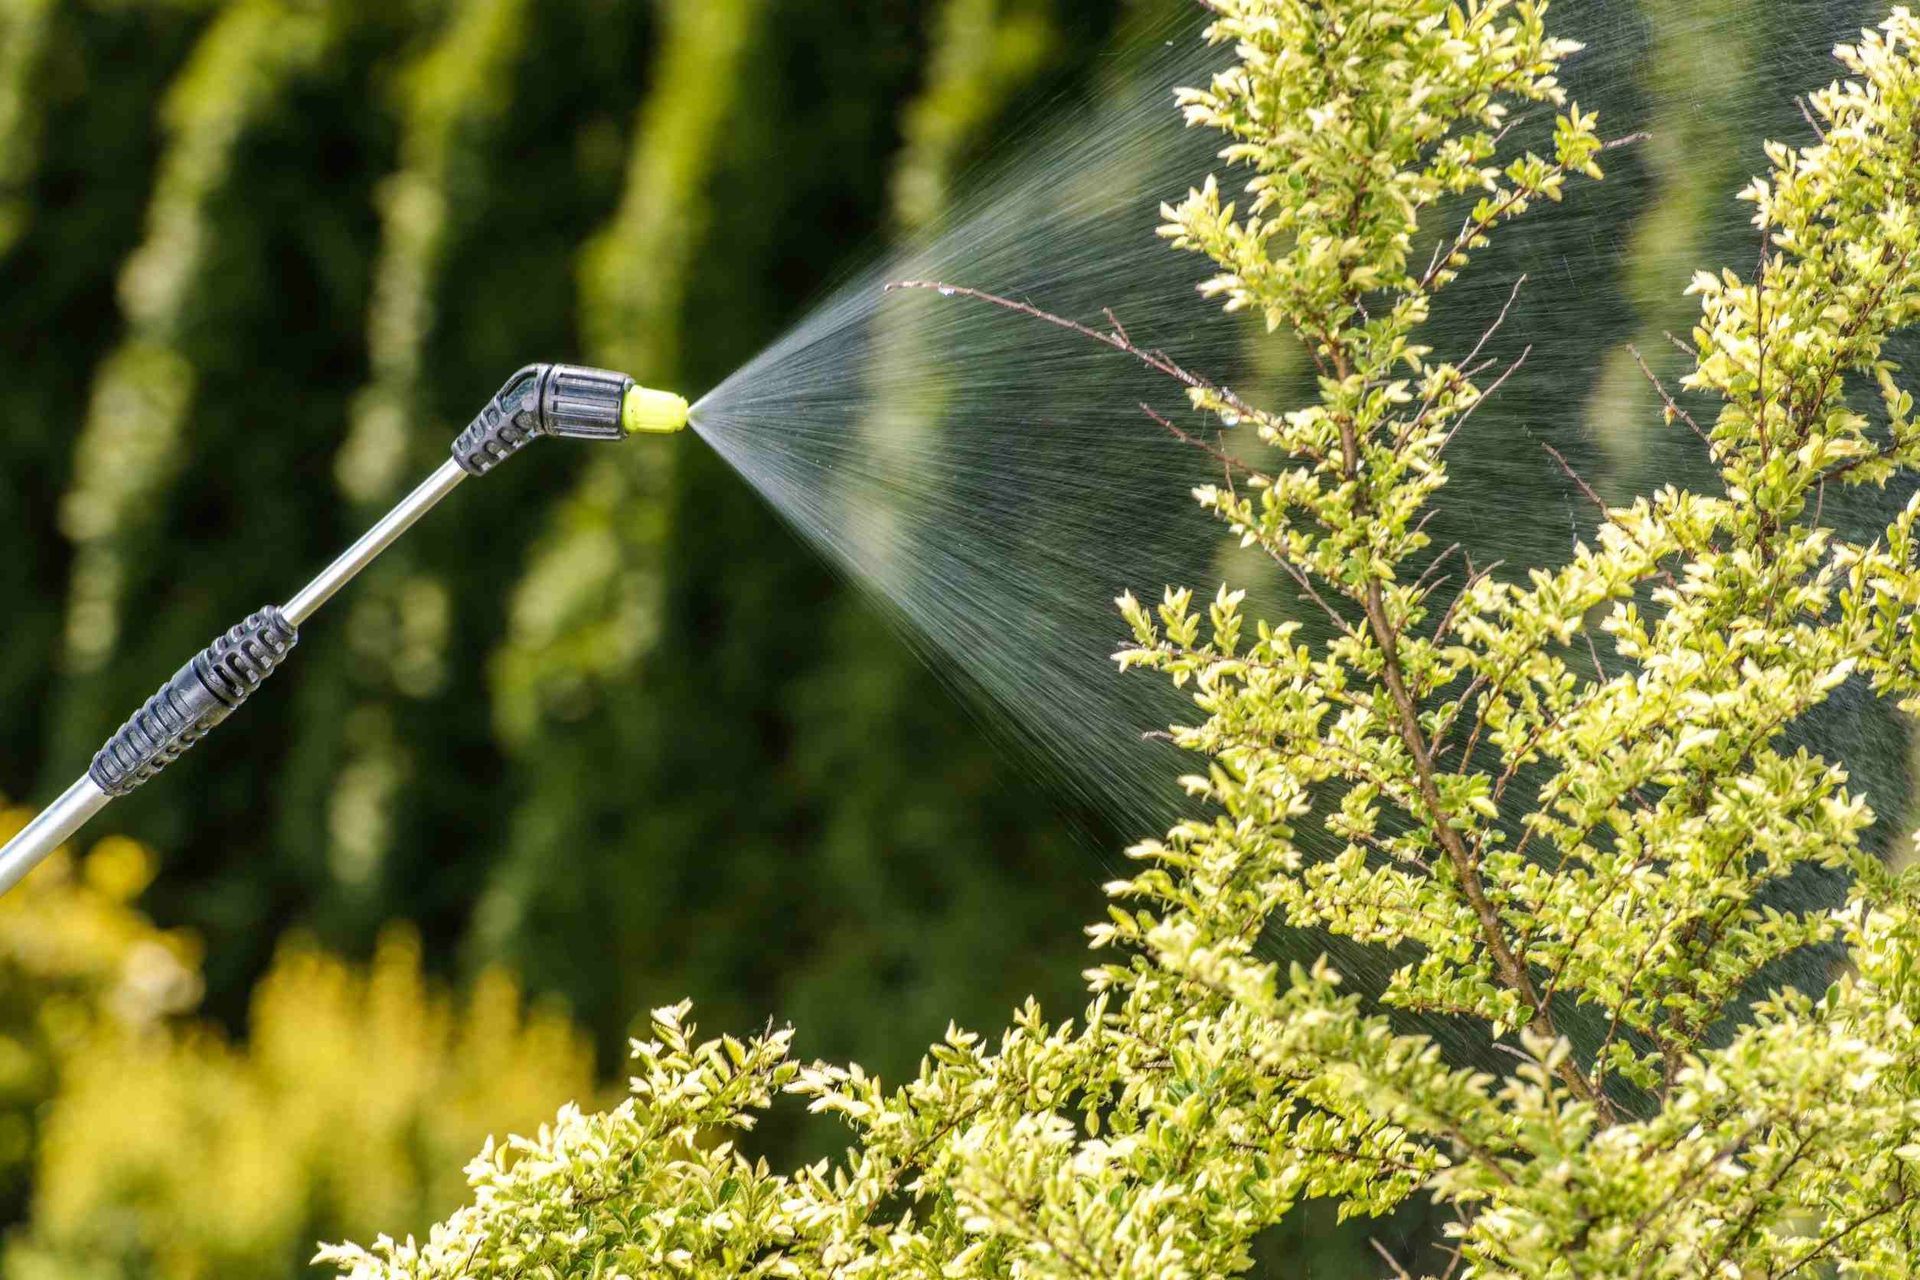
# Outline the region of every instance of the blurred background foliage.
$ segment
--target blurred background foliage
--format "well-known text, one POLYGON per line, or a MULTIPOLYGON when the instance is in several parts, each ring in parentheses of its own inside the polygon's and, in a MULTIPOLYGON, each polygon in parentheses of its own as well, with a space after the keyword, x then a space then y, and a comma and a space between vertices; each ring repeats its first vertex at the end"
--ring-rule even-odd
MULTIPOLYGON (((460 1200, 463 1165, 491 1133, 532 1129, 552 1113, 556 1099, 595 1097, 594 1052, 584 1033, 553 1003, 528 1007, 510 974, 490 966, 457 999, 423 973, 419 940, 405 925, 387 928, 363 967, 329 956, 299 934, 283 941, 252 995, 242 1042, 200 1015, 200 947, 189 934, 160 930, 131 904, 157 869, 150 850, 124 837, 106 837, 80 860, 62 854, 0 902, 0 1193, 16 1222, 3 1258, 11 1277, 298 1275, 319 1236, 420 1224, 460 1200)), ((8 833, 28 815, 19 809, 0 816, 8 833)))
MULTIPOLYGON (((625 1032, 647 1007, 691 995, 710 1028, 794 1020, 801 1054, 855 1059, 897 1077, 951 1019, 990 1030, 1029 991, 1056 1009, 1076 1004, 1082 924, 1100 911, 1097 857, 1132 836, 1062 810, 1009 764, 857 592, 834 580, 696 440, 605 453, 552 449, 475 487, 408 538, 302 637, 300 656, 225 733, 108 815, 88 852, 56 861, 0 904, 0 1266, 8 1277, 300 1275, 315 1239, 417 1231, 461 1199, 460 1165, 485 1139, 618 1087, 625 1032)), ((1043 101, 1098 93, 1100 61, 1147 26, 1140 0, 0 0, 0 601, 0 791, 20 802, 49 799, 176 662, 241 615, 285 596, 416 479, 508 372, 530 359, 583 359, 697 395, 780 332, 875 240, 929 224, 970 162, 1043 101)), ((1631 213, 1600 243, 1533 239, 1525 270, 1570 252, 1611 279, 1550 340, 1610 353, 1554 387, 1594 423, 1576 460, 1606 492, 1667 477, 1665 460, 1607 422, 1655 420, 1658 406, 1622 344, 1657 350, 1691 312, 1677 285, 1726 248, 1724 208, 1767 128, 1792 116, 1779 86, 1820 79, 1836 5, 1762 0, 1622 0, 1555 10, 1563 25, 1631 48, 1601 107, 1656 140, 1610 167, 1631 213)), ((1275 1274, 1380 1274, 1361 1231, 1309 1218, 1271 1246, 1275 1274)), ((822 1155, 833 1135, 797 1123, 762 1137, 773 1159, 822 1155)))
MULTIPOLYGON (((875 613, 810 557, 706 451, 679 443, 603 457, 561 449, 490 481, 399 546, 302 643, 301 661, 248 714, 258 732, 208 744, 102 824, 112 836, 0 902, 0 1192, 7 1275, 298 1275, 315 1239, 418 1230, 461 1198, 461 1166, 483 1140, 618 1086, 626 1029, 649 1005, 692 995, 713 1025, 796 1019, 805 1050, 904 1070, 951 1017, 988 1025, 1030 989, 1060 999, 1077 987, 1081 924, 1097 910, 1097 869, 1048 800, 1023 785, 875 613)), ((167 669, 238 615, 285 595, 436 461, 467 415, 519 364, 539 357, 603 362, 696 394, 770 339, 877 238, 934 216, 959 169, 1038 93, 1071 91, 1125 12, 1091 0, 896 0, 861 6, 766 0, 0 0, 0 412, 0 531, 17 550, 0 569, 9 622, 0 667, 0 790, 24 803, 54 791, 167 669)), ((819 1151, 823 1134, 769 1134, 790 1155, 819 1151)))

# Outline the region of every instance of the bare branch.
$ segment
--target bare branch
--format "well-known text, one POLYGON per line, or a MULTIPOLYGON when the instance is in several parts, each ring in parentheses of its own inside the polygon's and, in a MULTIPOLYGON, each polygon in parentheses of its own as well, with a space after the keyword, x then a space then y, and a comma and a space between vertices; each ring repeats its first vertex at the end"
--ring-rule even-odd
POLYGON ((1669 415, 1685 423, 1709 450, 1709 456, 1713 457, 1713 445, 1708 435, 1685 409, 1680 406, 1648 364, 1637 347, 1630 343, 1627 348, 1642 373, 1660 396, 1669 415))
POLYGON ((1337 612, 1313 584, 1312 580, 1302 568, 1269 549, 1269 557, 1295 584, 1300 590, 1303 598, 1310 601, 1322 610, 1339 633, 1352 638, 1355 634, 1354 625, 1337 612))
POLYGON ((1180 442, 1190 447, 1197 449, 1222 464, 1230 474, 1236 472, 1266 483, 1272 483, 1272 477, 1250 467, 1218 448, 1188 433, 1143 401, 1139 407, 1147 416, 1180 442))
POLYGON ((1392 1271, 1397 1280, 1413 1280, 1410 1274, 1405 1268, 1377 1238, 1369 1238, 1369 1243, 1374 1250, 1388 1266, 1392 1271))
POLYGON ((1583 494, 1599 511, 1604 520, 1611 512, 1606 503, 1570 465, 1563 455, 1551 444, 1543 443, 1542 447, 1554 460, 1565 474, 1573 481, 1583 494))
POLYGON ((1460 416, 1449 429, 1440 446, 1442 452, 1460 430, 1474 415, 1519 369, 1530 355, 1532 348, 1530 344, 1479 396, 1460 416))
POLYGON ((1462 365, 1471 364, 1480 354, 1488 343, 1503 327, 1523 288, 1530 277, 1524 273, 1515 280, 1508 297, 1495 319, 1463 361, 1462 365))
POLYGON ((1429 391, 1418 409, 1395 433, 1394 444, 1396 449, 1404 448, 1412 435, 1427 418, 1440 394, 1465 382, 1469 382, 1488 366, 1475 364, 1482 351, 1504 325, 1529 277, 1523 273, 1515 281, 1505 302, 1491 325, 1483 332, 1473 348, 1456 366, 1458 371, 1455 377, 1429 391))
POLYGON ((887 283, 883 288, 888 292, 903 289, 931 290, 950 297, 958 296, 988 303, 1070 331, 1133 357, 1149 368, 1173 379, 1190 388, 1217 394, 1238 413, 1250 418, 1258 416, 1257 412, 1229 390, 1182 367, 1161 351, 1137 346, 1108 311, 1107 318, 1116 325, 1114 332, 1105 332, 1022 301, 973 288, 929 280, 901 280, 887 283))
POLYGON ((1794 100, 1795 104, 1803 118, 1823 144, 1827 141, 1827 133, 1815 116, 1807 99, 1802 95, 1795 95, 1794 100))
MULTIPOLYGON (((1480 235, 1502 220, 1522 198, 1523 193, 1517 188, 1482 218, 1469 217, 1452 242, 1438 246, 1428 267, 1415 286, 1415 291, 1424 293, 1430 288, 1440 271, 1480 235)), ((1651 139, 1651 133, 1641 132, 1603 143, 1599 151, 1606 152, 1651 139)))
MULTIPOLYGON (((1445 636, 1467 596, 1479 582, 1489 577, 1501 567, 1504 561, 1497 561, 1483 569, 1476 570, 1468 556, 1466 578, 1436 631, 1435 639, 1436 643, 1445 636)), ((1466 700, 1463 694, 1462 703, 1466 700)))
POLYGON ((1438 554, 1421 574, 1414 584, 1416 590, 1426 583, 1436 570, 1450 557, 1461 550, 1461 544, 1455 542, 1438 554))

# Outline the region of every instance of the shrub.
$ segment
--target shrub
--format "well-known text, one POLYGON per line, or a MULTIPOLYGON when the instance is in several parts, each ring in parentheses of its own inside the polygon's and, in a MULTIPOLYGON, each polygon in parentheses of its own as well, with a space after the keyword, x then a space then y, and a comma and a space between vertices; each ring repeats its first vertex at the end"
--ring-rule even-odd
MULTIPOLYGON (((495 1129, 533 1123, 562 1099, 587 1097, 594 1087, 591 1050, 581 1032, 558 1010, 526 1008, 515 981, 492 969, 458 1001, 425 978, 417 939, 405 927, 389 929, 369 966, 352 965, 299 940, 285 943, 254 994, 246 1039, 236 1043, 193 1015, 200 999, 199 951, 190 936, 156 929, 132 903, 155 871, 152 853, 124 837, 107 837, 79 859, 62 852, 0 901, 0 1166, 13 1212, 30 1206, 31 1218, 6 1241, 7 1276, 268 1277, 298 1272, 316 1235, 428 1221, 457 1203, 463 1186, 456 1161, 495 1129)), ((17 828, 26 813, 0 813, 0 831, 17 828)))
MULTIPOLYGON (((0 898, 0 1180, 6 1221, 18 1217, 26 1201, 44 1108, 60 1087, 63 1065, 101 1036, 146 1036, 197 1004, 201 993, 198 947, 188 935, 156 929, 131 903, 152 877, 153 857, 143 846, 121 837, 100 840, 83 859, 61 850, 16 890, 0 898)), ((13 833, 31 817, 30 812, 0 808, 0 832, 13 833)))
POLYGON ((184 1024, 168 1034, 96 1036, 63 1064, 61 1085, 45 1114, 30 1229, 8 1247, 8 1274, 18 1276, 270 1277, 297 1273, 315 1235, 429 1221, 459 1200, 458 1159, 496 1128, 531 1124, 563 1099, 591 1096, 592 1056, 581 1033, 556 1011, 525 1011, 515 982, 491 971, 458 1003, 422 976, 418 941, 404 928, 388 931, 370 966, 354 966, 297 941, 285 944, 254 995, 246 1040, 233 1045, 206 1024, 184 1024))
POLYGON ((328 1247, 320 1256, 355 1276, 552 1275, 1182 1277, 1245 1270, 1251 1238, 1311 1196, 1374 1215, 1424 1195, 1449 1219, 1450 1274, 1517 1277, 1906 1276, 1917 1255, 1920 877, 1887 871, 1860 843, 1874 817, 1841 768, 1782 737, 1849 678, 1920 708, 1916 499, 1870 544, 1821 525, 1828 486, 1888 483, 1920 459, 1920 435, 1884 345, 1919 314, 1920 25, 1905 8, 1840 54, 1848 78, 1813 97, 1819 142, 1768 148, 1772 171, 1745 192, 1769 249, 1752 277, 1701 274, 1691 392, 1720 401, 1708 424, 1669 404, 1707 443, 1725 492, 1662 491, 1611 512, 1565 565, 1516 578, 1483 571, 1440 577, 1421 518, 1446 479, 1445 448, 1497 382, 1475 352, 1440 360, 1419 339, 1432 302, 1504 225, 1598 168, 1602 138, 1554 78, 1571 45, 1546 33, 1545 5, 1518 0, 1214 0, 1210 39, 1234 44, 1237 62, 1181 101, 1190 123, 1220 130, 1243 193, 1230 201, 1213 180, 1165 212, 1167 238, 1217 265, 1207 291, 1303 341, 1320 374, 1315 403, 1274 413, 1183 370, 1194 409, 1268 447, 1197 496, 1234 534, 1284 567, 1324 627, 1244 619, 1237 592, 1119 602, 1134 636, 1119 664, 1154 669, 1193 691, 1196 720, 1175 735, 1206 764, 1186 785, 1212 812, 1132 851, 1141 871, 1116 885, 1084 1016, 1055 1023, 1030 1004, 995 1041, 952 1029, 912 1080, 891 1090, 856 1067, 792 1062, 786 1032, 698 1041, 681 1006, 656 1011, 652 1037, 636 1044, 633 1095, 609 1113, 568 1110, 533 1136, 486 1148, 468 1170, 475 1199, 425 1240, 328 1247), (780 1175, 716 1135, 746 1130, 783 1090, 846 1122, 856 1138, 845 1158, 780 1175), (1398 963, 1378 1004, 1345 990, 1330 963, 1280 972, 1259 945, 1272 923, 1320 928, 1398 963), (1394 1022, 1397 1012, 1484 1027, 1508 1052, 1489 1070, 1394 1022), (1823 990, 1764 989, 1785 958, 1837 941, 1850 959, 1823 990), (1844 905, 1776 905, 1772 891, 1808 865, 1852 873, 1844 905), (1544 152, 1507 152, 1515 105, 1553 108, 1544 152), (1459 231, 1422 226, 1459 197, 1475 201, 1459 231), (1295 834, 1310 826, 1340 851, 1310 860, 1295 834))

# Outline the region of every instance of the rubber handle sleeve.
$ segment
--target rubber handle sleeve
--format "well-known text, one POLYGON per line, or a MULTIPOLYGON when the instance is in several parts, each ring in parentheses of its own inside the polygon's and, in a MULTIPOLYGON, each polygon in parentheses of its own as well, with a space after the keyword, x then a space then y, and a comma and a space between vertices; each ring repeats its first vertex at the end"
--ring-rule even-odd
POLYGON ((88 773, 97 787, 111 796, 125 796, 158 774, 240 706, 277 669, 297 643, 297 630, 276 607, 268 606, 229 630, 177 671, 108 741, 94 757, 88 773))

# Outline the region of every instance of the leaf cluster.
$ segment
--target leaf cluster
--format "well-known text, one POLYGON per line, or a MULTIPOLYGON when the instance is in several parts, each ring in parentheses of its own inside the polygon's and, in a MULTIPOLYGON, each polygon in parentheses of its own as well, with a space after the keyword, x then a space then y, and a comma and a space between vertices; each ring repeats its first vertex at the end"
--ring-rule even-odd
POLYGON ((1572 51, 1529 0, 1217 0, 1208 38, 1234 46, 1236 63, 1180 100, 1190 123, 1221 131, 1236 196, 1212 180, 1163 212, 1166 238, 1213 261, 1209 292, 1301 340, 1320 374, 1312 404, 1272 413, 1205 379, 1187 378, 1192 410, 1260 438, 1272 461, 1195 495, 1247 546, 1271 556, 1328 623, 1318 643, 1297 623, 1246 618, 1239 592, 1119 601, 1133 639, 1118 658, 1191 690, 1195 717, 1175 737, 1204 763, 1185 784, 1212 812, 1131 850, 1139 872, 1115 885, 1083 1016, 1054 1022, 1030 1004, 994 1043, 954 1028, 911 1080, 889 1089, 857 1068, 789 1061, 785 1034, 698 1043, 678 1007, 658 1013, 627 1104, 603 1117, 574 1114, 473 1166, 474 1204, 422 1242, 329 1248, 322 1256, 357 1277, 521 1274, 1194 1278, 1244 1270, 1252 1237, 1310 1196, 1374 1215, 1425 1194, 1449 1216, 1450 1274, 1493 1277, 1906 1276, 1920 1250, 1918 878, 1887 870, 1862 844, 1874 816, 1839 764, 1787 744, 1790 729, 1852 678, 1920 706, 1918 500, 1865 544, 1820 523, 1825 487, 1892 482, 1916 462, 1911 403, 1885 345, 1920 313, 1912 258, 1920 231, 1920 21, 1903 7, 1839 54, 1848 77, 1813 98, 1821 140, 1769 149, 1771 172, 1747 191, 1768 253, 1752 276, 1702 276, 1691 391, 1720 401, 1707 437, 1725 492, 1663 490, 1619 509, 1558 569, 1444 574, 1424 531, 1451 440, 1503 376, 1475 350, 1442 359, 1419 336, 1434 300, 1504 225, 1600 170, 1598 121, 1566 100, 1555 70, 1572 51), (1273 923, 1317 927, 1393 957, 1386 1005, 1478 1027, 1509 1050, 1504 1071, 1464 1065, 1346 989, 1331 964, 1279 971, 1259 945, 1273 923), (717 1139, 785 1090, 847 1123, 856 1141, 844 1158, 780 1176, 717 1139), (1853 887, 1840 907, 1780 906, 1773 891, 1806 866, 1848 870, 1853 887), (1782 961, 1827 942, 1847 950, 1824 992, 1768 988, 1782 961), (1554 118, 1540 151, 1510 145, 1528 107, 1554 118), (1335 856, 1309 859, 1298 834, 1308 825, 1335 838, 1335 856), (1457 231, 1424 226, 1462 197, 1474 201, 1457 231), (1850 403, 1852 385, 1878 387, 1880 420, 1850 403))

